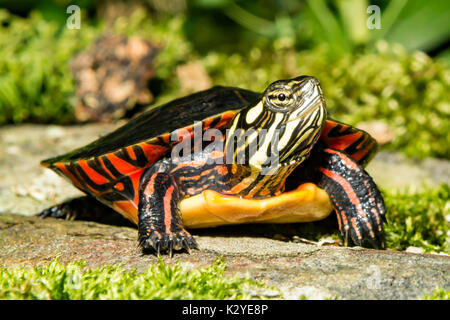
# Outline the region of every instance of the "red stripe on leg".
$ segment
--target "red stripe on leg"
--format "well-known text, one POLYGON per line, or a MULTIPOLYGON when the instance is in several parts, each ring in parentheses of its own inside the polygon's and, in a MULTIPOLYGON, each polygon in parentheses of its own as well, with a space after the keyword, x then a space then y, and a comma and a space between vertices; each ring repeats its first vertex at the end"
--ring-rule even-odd
MULTIPOLYGON (((378 211, 374 208, 372 208, 371 211, 375 218, 379 233, 380 232, 382 232, 382 225, 380 217, 378 211)), ((367 181, 364 181, 364 185, 366 186, 369 197, 369 199, 373 205, 377 205, 375 197, 373 195, 371 190, 368 185, 367 181)))
POLYGON ((345 164, 350 169, 358 171, 361 170, 352 159, 351 159, 343 153, 329 148, 327 148, 323 151, 329 154, 334 154, 338 156, 345 164))
MULTIPOLYGON (((366 214, 362 208, 361 204, 358 197, 351 186, 349 182, 340 175, 332 171, 326 169, 320 166, 319 170, 332 180, 339 184, 346 194, 348 198, 352 203, 355 207, 359 215, 363 218, 368 229, 371 237, 374 237, 373 231, 366 214)), ((359 239, 359 233, 355 227, 354 221, 352 221, 352 225, 356 230, 359 239)), ((335 152, 341 156, 341 159, 345 157, 340 154, 341 153, 335 152)))
POLYGON ((320 166, 319 170, 332 180, 339 184, 344 191, 351 202, 352 202, 356 209, 360 208, 360 203, 359 199, 348 181, 346 180, 340 175, 332 171, 326 169, 320 166))
POLYGON ((145 194, 150 195, 152 195, 154 192, 154 185, 157 174, 158 176, 158 171, 151 176, 150 180, 145 189, 145 194))
POLYGON ((165 212, 164 218, 164 222, 166 229, 166 233, 170 233, 171 220, 172 216, 171 203, 173 195, 174 187, 172 184, 167 190, 165 195, 164 198, 164 214, 165 212))
POLYGON ((359 240, 361 241, 362 239, 361 233, 360 233, 358 228, 357 227, 357 219, 355 218, 351 218, 351 221, 353 229, 355 232, 358 239, 359 240))
POLYGON ((378 231, 381 232, 382 232, 382 227, 381 220, 377 211, 375 208, 372 208, 371 212, 373 213, 376 219, 377 224, 378 228, 378 231))

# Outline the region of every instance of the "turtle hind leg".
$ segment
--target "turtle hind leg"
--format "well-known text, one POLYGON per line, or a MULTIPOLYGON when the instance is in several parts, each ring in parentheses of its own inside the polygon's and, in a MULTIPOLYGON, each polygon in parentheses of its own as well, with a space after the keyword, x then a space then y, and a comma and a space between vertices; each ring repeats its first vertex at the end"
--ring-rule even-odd
POLYGON ((182 224, 181 214, 178 206, 181 199, 181 192, 173 176, 169 174, 150 169, 143 178, 139 193, 139 203, 138 210, 139 220, 138 224, 139 232, 139 243, 144 252, 153 251, 158 255, 161 253, 168 253, 171 257, 174 250, 184 250, 197 249, 197 245, 194 239, 184 228, 182 224))
POLYGON ((320 174, 319 185, 327 191, 337 214, 340 229, 346 245, 348 244, 348 236, 352 239, 355 244, 362 246, 366 240, 375 248, 384 248, 384 239, 383 222, 386 222, 385 215, 386 210, 383 199, 375 183, 365 170, 357 162, 344 152, 336 149, 328 148, 324 148, 322 160, 321 164, 318 170, 320 174))
POLYGON ((113 220, 117 217, 121 217, 114 210, 98 201, 94 198, 89 196, 83 196, 81 197, 75 198, 54 206, 48 208, 36 214, 39 218, 45 218, 49 217, 58 218, 69 220, 81 220, 101 222, 108 222, 108 220, 113 220))

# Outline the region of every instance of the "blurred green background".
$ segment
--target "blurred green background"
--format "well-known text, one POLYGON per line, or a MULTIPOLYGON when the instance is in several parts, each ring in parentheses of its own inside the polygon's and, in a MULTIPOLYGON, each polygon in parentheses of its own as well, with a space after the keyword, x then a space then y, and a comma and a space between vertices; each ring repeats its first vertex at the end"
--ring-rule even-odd
POLYGON ((196 90, 183 85, 189 75, 179 72, 181 67, 194 62, 193 72, 204 74, 211 85, 229 85, 260 91, 273 81, 305 74, 314 76, 321 81, 329 112, 334 118, 355 125, 365 122, 380 121, 393 131, 394 140, 382 147, 401 151, 410 156, 449 158, 450 130, 450 1, 396 0, 388 1, 344 0, 160 0, 132 1, 0 0, 0 125, 30 123, 74 124, 75 82, 68 63, 75 54, 87 48, 102 34, 111 33, 142 36, 163 47, 155 60, 155 76, 148 85, 155 97, 153 106, 196 90), (66 26, 66 8, 73 3, 81 7, 81 29, 70 30, 66 26), (366 12, 370 4, 380 7, 380 29, 369 29, 366 22, 374 12, 366 12))

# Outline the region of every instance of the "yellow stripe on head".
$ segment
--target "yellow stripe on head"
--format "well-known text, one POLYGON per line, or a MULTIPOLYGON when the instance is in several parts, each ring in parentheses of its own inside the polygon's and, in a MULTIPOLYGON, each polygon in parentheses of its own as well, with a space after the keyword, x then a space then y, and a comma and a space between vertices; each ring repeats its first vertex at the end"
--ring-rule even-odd
POLYGON ((253 107, 248 110, 246 116, 246 120, 247 124, 250 124, 254 122, 263 112, 263 104, 261 100, 260 102, 253 107))

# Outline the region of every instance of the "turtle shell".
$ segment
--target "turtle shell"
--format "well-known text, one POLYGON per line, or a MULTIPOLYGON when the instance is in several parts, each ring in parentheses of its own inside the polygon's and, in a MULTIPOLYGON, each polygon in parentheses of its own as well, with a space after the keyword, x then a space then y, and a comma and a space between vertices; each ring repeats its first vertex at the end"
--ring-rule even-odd
MULTIPOLYGON (((138 197, 141 177, 145 170, 161 158, 168 155, 177 141, 170 140, 173 133, 180 129, 184 129, 194 135, 194 122, 201 121, 203 130, 211 128, 222 130, 227 129, 235 115, 241 109, 256 102, 260 98, 260 94, 243 89, 219 86, 184 97, 147 111, 111 133, 87 145, 60 156, 42 161, 43 165, 52 169, 65 178, 67 178, 80 190, 91 195, 120 213, 133 222, 137 222, 138 197)), ((366 132, 331 119, 327 119, 320 138, 327 146, 344 151, 361 164, 366 164, 376 149, 376 143, 366 132)), ((199 208, 197 201, 195 206, 190 205, 197 218, 199 208)), ((329 206, 321 205, 322 210, 328 213, 329 206)), ((259 204, 255 207, 256 212, 261 212, 259 204)), ((215 205, 213 201, 207 203, 207 207, 215 205)), ((219 203, 223 206, 225 199, 220 199, 219 203)), ((247 212, 249 206, 243 206, 247 212)), ((273 203, 279 204, 278 200, 273 203)))
POLYGON ((168 153, 176 142, 171 140, 171 133, 179 129, 183 128, 193 133, 193 125, 195 121, 203 121, 203 131, 212 128, 223 129, 227 128, 237 111, 257 100, 260 95, 254 92, 237 88, 216 86, 210 89, 181 98, 147 111, 111 133, 85 146, 59 156, 42 161, 43 165, 52 169, 64 177, 69 179, 79 189, 93 196, 127 216, 125 212, 134 211, 129 206, 137 207, 139 183, 142 173, 156 161, 168 153))

